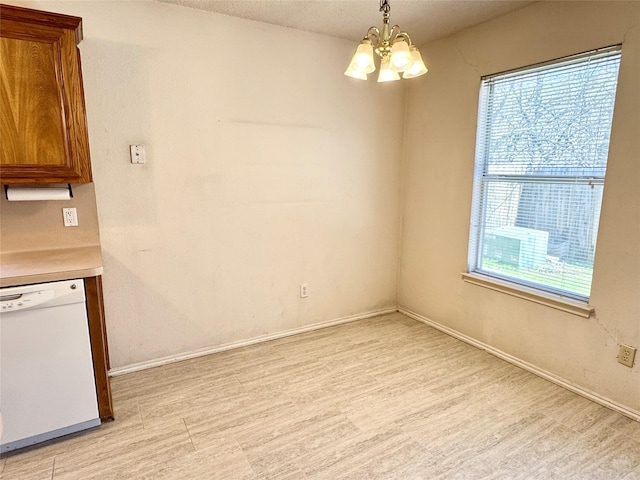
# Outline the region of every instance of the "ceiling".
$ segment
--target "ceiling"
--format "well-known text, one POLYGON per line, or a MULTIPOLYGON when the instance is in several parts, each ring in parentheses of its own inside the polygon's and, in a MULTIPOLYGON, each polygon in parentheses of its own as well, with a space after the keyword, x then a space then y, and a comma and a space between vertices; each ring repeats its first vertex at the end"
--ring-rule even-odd
MULTIPOLYGON (((379 0, 179 0, 158 0, 158 1, 261 22, 358 41, 362 38, 370 26, 382 27, 382 15, 379 11, 379 0)), ((411 35, 412 42, 419 45, 515 10, 533 2, 525 0, 389 0, 391 7, 391 25, 398 24, 411 35)))

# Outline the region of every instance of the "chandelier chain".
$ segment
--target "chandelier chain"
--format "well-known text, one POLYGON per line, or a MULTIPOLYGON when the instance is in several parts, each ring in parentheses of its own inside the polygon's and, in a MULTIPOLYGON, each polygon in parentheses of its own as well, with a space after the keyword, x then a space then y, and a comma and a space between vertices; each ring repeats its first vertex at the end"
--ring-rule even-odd
POLYGON ((390 12, 390 7, 389 0, 380 0, 380 7, 379 11, 384 13, 385 14, 389 14, 390 12))

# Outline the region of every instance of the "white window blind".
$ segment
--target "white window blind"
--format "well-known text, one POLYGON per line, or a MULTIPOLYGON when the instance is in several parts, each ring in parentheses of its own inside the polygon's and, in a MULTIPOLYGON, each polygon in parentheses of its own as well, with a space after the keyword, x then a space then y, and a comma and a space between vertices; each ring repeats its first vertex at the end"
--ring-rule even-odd
POLYGON ((512 72, 484 77, 481 84, 476 151, 476 161, 469 255, 469 270, 580 300, 588 300, 590 293, 593 264, 607 160, 621 49, 616 46, 512 72))

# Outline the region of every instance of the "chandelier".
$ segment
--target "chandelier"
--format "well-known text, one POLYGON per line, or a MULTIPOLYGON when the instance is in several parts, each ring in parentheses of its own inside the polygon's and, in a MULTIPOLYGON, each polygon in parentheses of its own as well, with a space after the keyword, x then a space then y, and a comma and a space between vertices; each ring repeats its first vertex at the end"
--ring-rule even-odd
POLYGON ((380 0, 380 12, 383 12, 383 27, 382 32, 376 27, 370 27, 357 49, 344 75, 363 80, 367 80, 367 75, 375 71, 373 51, 381 58, 381 62, 378 82, 385 82, 399 80, 402 72, 402 78, 413 78, 425 74, 428 70, 424 63, 417 47, 413 45, 408 34, 400 29, 398 25, 389 28, 390 16, 390 9, 389 0, 380 0))

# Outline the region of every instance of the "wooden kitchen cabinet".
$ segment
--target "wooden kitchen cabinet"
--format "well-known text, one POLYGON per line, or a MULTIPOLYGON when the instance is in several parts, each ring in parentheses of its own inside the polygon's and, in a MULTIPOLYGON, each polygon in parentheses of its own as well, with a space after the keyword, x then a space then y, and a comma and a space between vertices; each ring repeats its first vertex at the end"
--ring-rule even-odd
POLYGON ((0 182, 4 184, 27 183, 87 183, 92 181, 82 77, 79 51, 77 47, 82 38, 82 18, 4 5, 0 5, 0 139, 0 182))

